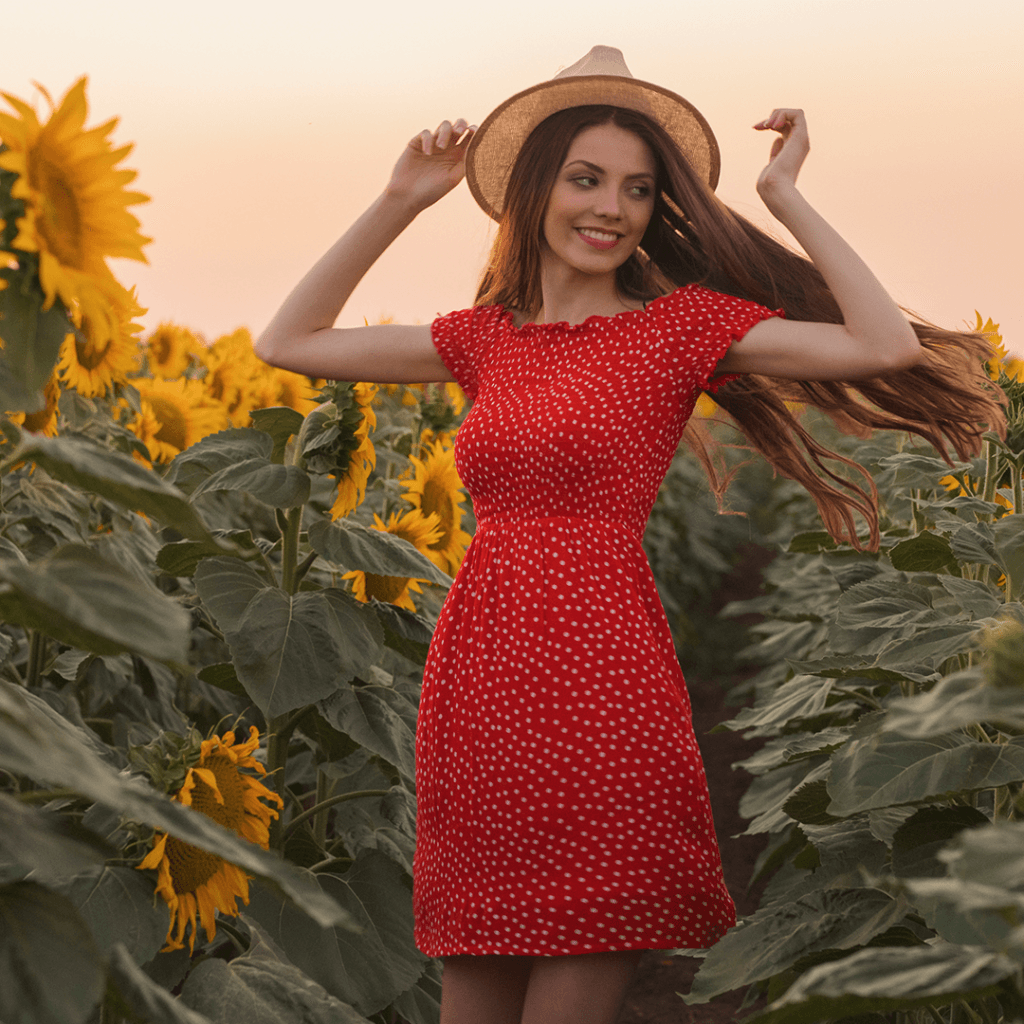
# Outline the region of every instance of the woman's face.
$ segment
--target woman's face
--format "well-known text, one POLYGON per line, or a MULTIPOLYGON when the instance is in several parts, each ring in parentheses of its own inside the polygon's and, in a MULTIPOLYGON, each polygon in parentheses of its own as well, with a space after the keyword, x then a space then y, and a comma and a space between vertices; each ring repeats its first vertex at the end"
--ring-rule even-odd
POLYGON ((657 162, 650 148, 636 135, 610 123, 582 130, 572 142, 549 198, 543 221, 544 257, 557 259, 583 274, 612 273, 629 258, 641 241, 654 210, 657 162))

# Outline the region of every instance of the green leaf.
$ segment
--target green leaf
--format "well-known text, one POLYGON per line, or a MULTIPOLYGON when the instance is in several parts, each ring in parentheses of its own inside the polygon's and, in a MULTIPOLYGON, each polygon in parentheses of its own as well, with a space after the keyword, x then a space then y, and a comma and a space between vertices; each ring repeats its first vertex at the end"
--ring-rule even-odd
POLYGON ((247 696, 246 690, 238 680, 234 665, 230 662, 214 664, 206 666, 197 673, 198 678, 208 684, 224 690, 237 696, 243 697, 247 696))
POLYGON ((0 793, 0 859, 19 864, 28 870, 34 870, 38 879, 43 880, 56 876, 71 874, 117 855, 117 849, 72 818, 39 810, 24 804, 10 796, 0 793))
POLYGON ((951 466, 939 458, 911 452, 902 452, 879 459, 879 466, 885 469, 893 470, 896 484, 904 488, 916 488, 934 490, 941 490, 940 479, 945 476, 972 469, 969 463, 955 463, 951 466))
POLYGON ((267 582, 255 568, 239 559, 222 557, 204 559, 193 572, 196 591, 221 630, 226 633, 238 628, 248 606, 255 596, 268 588, 267 582))
POLYGON ((841 960, 814 967, 797 979, 785 994, 760 1013, 746 1019, 753 1024, 812 1024, 874 1012, 906 1011, 918 1006, 941 1006, 953 1000, 976 998, 993 990, 998 983, 1019 969, 1011 960, 982 948, 965 948, 952 945, 923 946, 864 948, 841 960))
POLYGON ((793 902, 760 909, 753 916, 742 921, 711 948, 694 980, 687 1003, 703 1003, 717 995, 781 973, 812 952, 833 949, 848 949, 861 945, 903 919, 907 906, 878 890, 858 888, 814 892, 793 902))
POLYGON ((441 970, 440 961, 433 960, 428 963, 426 970, 415 986, 404 993, 395 1000, 392 1007, 399 1017, 410 1024, 436 1024, 440 1017, 441 985, 441 970))
POLYGON ((277 588, 265 588, 253 597, 236 626, 225 633, 238 677, 257 706, 269 719, 325 697, 356 676, 366 675, 381 656, 382 631, 372 610, 338 588, 289 595, 277 588))
POLYGON ((143 1021, 147 1024, 211 1024, 209 1018, 194 1011, 151 978, 137 966, 124 946, 116 943, 110 954, 108 971, 109 982, 119 996, 132 1021, 143 1021))
POLYGON ((811 531, 798 534, 793 537, 787 549, 788 553, 796 553, 811 554, 835 550, 838 546, 834 538, 827 531, 811 531))
POLYGON ((976 667, 944 677, 929 691, 911 697, 894 700, 888 707, 886 716, 880 727, 881 731, 897 733, 914 738, 924 738, 941 735, 979 723, 987 723, 1005 730, 1024 732, 1024 690, 992 687, 985 684, 983 671, 976 667))
POLYGON ((182 1002, 194 1010, 201 1011, 212 1024, 237 1024, 241 1018, 248 1024, 370 1024, 367 1020, 347 1004, 333 996, 289 961, 262 929, 248 920, 253 939, 249 950, 229 962, 214 958, 205 959, 190 972, 182 991, 182 1002))
POLYGON ((238 557, 248 560, 258 549, 250 530, 235 530, 231 531, 217 531, 213 541, 196 541, 186 540, 174 542, 164 545, 159 551, 156 557, 156 564, 169 575, 180 577, 192 577, 200 561, 206 558, 226 555, 226 547, 233 547, 238 557))
POLYGON ((82 1024, 99 1000, 104 990, 104 974, 102 961, 88 928, 66 898, 32 881, 22 881, 0 887, 0 1019, 11 1024, 82 1024))
POLYGON ((433 631, 428 622, 417 614, 390 604, 372 600, 371 605, 383 628, 384 644, 420 666, 425 663, 433 631))
POLYGON ((887 552, 893 567, 901 571, 936 571, 958 565, 948 540, 942 536, 925 531, 896 545, 887 552))
POLYGON ((784 735, 765 744, 756 754, 732 766, 741 768, 753 775, 760 775, 775 768, 822 753, 828 753, 844 744, 850 736, 850 727, 831 727, 812 733, 792 735, 784 735))
POLYGON ((29 692, 0 680, 0 767, 44 785, 67 787, 140 823, 165 831, 188 843, 208 851, 279 887, 319 924, 331 925, 349 922, 349 916, 308 881, 306 877, 276 855, 242 839, 199 812, 172 801, 143 782, 120 775, 116 769, 103 761, 89 746, 85 732, 54 713, 40 699, 29 692))
POLYGON ((387 532, 366 528, 352 522, 336 523, 322 520, 311 525, 308 531, 309 543, 325 560, 347 570, 358 570, 379 575, 423 579, 443 587, 450 587, 453 581, 415 548, 410 542, 387 532))
POLYGON ((925 807, 913 814, 894 834, 892 846, 892 871, 899 878, 922 877, 943 877, 946 873, 945 865, 936 856, 942 848, 965 829, 977 828, 988 823, 987 817, 975 808, 966 806, 947 806, 943 807, 925 807))
POLYGON ((976 620, 994 616, 1002 606, 1001 596, 997 589, 981 581, 966 579, 954 576, 939 576, 939 582, 955 600, 962 610, 976 620))
POLYGON ((272 407, 251 411, 250 416, 255 427, 271 436, 274 444, 271 459, 274 463, 282 463, 286 446, 289 439, 298 434, 304 421, 303 415, 296 410, 289 407, 272 407))
POLYGON ((752 708, 744 708, 733 719, 722 723, 725 728, 736 731, 749 730, 748 736, 773 735, 793 720, 818 716, 824 709, 834 686, 833 682, 809 675, 799 675, 780 686, 763 705, 752 708))
POLYGON ((272 437, 262 431, 249 428, 231 428, 207 436, 179 453, 168 466, 166 480, 175 484, 187 493, 192 493, 202 482, 221 470, 251 459, 271 460, 274 444, 272 437))
POLYGON ((917 631, 912 635, 889 644, 878 655, 878 664, 885 669, 910 675, 923 676, 939 670, 946 660, 976 648, 980 626, 975 623, 959 623, 953 622, 917 631))
POLYGON ((806 783, 797 789, 783 804, 783 809, 788 816, 804 825, 826 826, 842 820, 831 816, 827 810, 830 802, 825 778, 820 778, 806 783))
POLYGON ((8 411, 35 411, 43 407, 41 390, 53 371, 64 338, 74 330, 61 303, 57 301, 47 310, 43 311, 44 295, 34 281, 30 284, 18 279, 8 279, 7 287, 0 289, 0 319, 4 344, 0 357, 0 397, 2 408, 8 411))
POLYGON ((71 646, 101 654, 133 652, 161 661, 183 664, 188 660, 192 617, 180 604, 121 568, 106 561, 88 547, 68 545, 32 564, 0 557, 0 615, 6 621, 39 631, 71 646))
POLYGON ((321 873, 315 877, 319 885, 350 912, 363 929, 359 935, 334 929, 313 929, 289 907, 258 886, 248 912, 263 926, 292 962, 331 993, 367 1016, 380 1011, 416 982, 422 974, 427 958, 417 950, 413 941, 411 895, 404 873, 393 861, 378 853, 363 853, 343 876, 321 873))
POLYGON ((416 709, 397 690, 384 686, 367 685, 363 686, 342 686, 317 705, 325 719, 341 732, 346 734, 363 746, 382 757, 410 779, 414 776, 415 726, 416 709))
POLYGON ((309 498, 311 482, 305 471, 295 466, 280 465, 263 458, 253 458, 225 467, 209 476, 194 489, 193 498, 212 491, 241 491, 272 507, 287 508, 303 505, 309 498))
POLYGON ((137 964, 143 964, 152 959, 165 943, 170 920, 167 904, 156 900, 153 878, 131 868, 100 866, 68 878, 50 882, 51 888, 65 896, 74 906, 89 927, 97 946, 107 956, 117 943, 122 943, 137 964))
POLYGON ((194 540, 210 540, 210 534, 205 524, 179 490, 131 457, 78 438, 66 437, 49 438, 26 434, 18 448, 3 462, 6 467, 21 461, 35 462, 55 479, 103 497, 129 510, 142 512, 194 540))
POLYGON ((873 808, 926 802, 940 798, 948 798, 1024 780, 1024 737, 1019 737, 1006 745, 976 742, 959 733, 920 739, 890 733, 881 733, 852 740, 833 755, 828 790, 832 798, 828 812, 843 817, 873 808))

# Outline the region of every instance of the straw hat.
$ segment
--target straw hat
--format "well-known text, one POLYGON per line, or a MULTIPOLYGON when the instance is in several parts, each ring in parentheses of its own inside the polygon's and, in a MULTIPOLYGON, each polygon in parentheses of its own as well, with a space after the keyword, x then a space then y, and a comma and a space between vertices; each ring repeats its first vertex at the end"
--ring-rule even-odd
POLYGON ((499 219, 510 173, 521 146, 534 128, 553 113, 572 107, 595 104, 618 106, 642 113, 659 123, 674 140, 695 171, 705 179, 712 189, 717 185, 720 166, 719 148, 709 124, 694 106, 674 92, 633 77, 626 66, 621 51, 614 47, 596 46, 579 61, 561 71, 552 79, 517 93, 499 106, 482 122, 470 144, 466 158, 466 178, 475 200, 494 219, 499 219))

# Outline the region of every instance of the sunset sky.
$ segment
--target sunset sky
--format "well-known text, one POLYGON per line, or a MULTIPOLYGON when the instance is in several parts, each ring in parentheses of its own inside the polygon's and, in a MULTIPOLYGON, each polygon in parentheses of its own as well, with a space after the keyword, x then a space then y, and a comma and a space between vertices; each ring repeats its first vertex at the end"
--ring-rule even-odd
MULTIPOLYGON (((515 5, 422 2, 178 0, 175 4, 141 4, 136 0, 37 0, 4 7, 0 88, 46 109, 31 83, 38 80, 58 99, 81 74, 89 75, 90 125, 119 115, 116 141, 136 143, 126 165, 139 170, 138 187, 153 199, 136 210, 149 237, 149 265, 117 264, 122 282, 138 284, 148 327, 171 319, 213 338, 242 324, 258 332, 302 273, 380 191, 401 148, 418 130, 461 115, 477 123, 503 99, 571 64, 597 43, 620 46, 634 76, 667 86, 693 102, 712 123, 723 153, 720 198, 764 227, 772 222, 753 189, 770 141, 749 127, 777 106, 802 106, 807 113, 813 149, 800 179, 805 193, 858 250, 899 302, 945 327, 963 326, 976 310, 1001 323, 1008 348, 1024 353, 1019 240, 1024 230, 1024 133, 1021 123, 1024 5, 1018 0, 660 0, 645 2, 522 0, 515 5)), ((339 322, 351 324, 389 314, 411 323, 469 304, 493 233, 464 185, 421 217, 378 263, 351 299, 339 322)))

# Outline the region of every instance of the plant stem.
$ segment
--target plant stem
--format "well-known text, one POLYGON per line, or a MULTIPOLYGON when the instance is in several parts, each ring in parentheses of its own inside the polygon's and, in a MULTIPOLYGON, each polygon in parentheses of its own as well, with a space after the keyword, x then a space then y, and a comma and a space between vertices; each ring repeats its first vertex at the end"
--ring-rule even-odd
POLYGON ((286 517, 286 527, 282 535, 282 587, 288 595, 293 595, 297 588, 298 580, 297 575, 298 547, 303 511, 303 507, 300 505, 288 511, 286 517))
POLYGON ((329 806, 324 806, 325 802, 333 795, 333 780, 329 779, 323 769, 317 769, 317 778, 316 795, 314 806, 321 808, 314 816, 313 826, 314 838, 318 845, 322 848, 326 846, 327 823, 329 806))
POLYGON ((287 839, 297 827, 316 815, 320 811, 336 804, 355 799, 386 796, 390 790, 362 790, 336 795, 319 802, 292 820, 284 829, 284 838, 287 839))
POLYGON ((930 1004, 926 1004, 924 1008, 928 1013, 936 1024, 946 1024, 946 1022, 937 1009, 930 1004))
POLYGON ((46 636, 38 630, 29 630, 29 648, 25 684, 26 688, 32 690, 38 688, 46 655, 46 636))
POLYGON ((80 793, 76 790, 68 788, 55 788, 47 790, 34 790, 16 794, 14 798, 23 803, 46 803, 54 800, 80 797, 80 793))
MULTIPOLYGON (((268 743, 267 760, 267 771, 279 795, 284 799, 284 771, 287 761, 290 732, 287 728, 288 716, 279 716, 269 720, 267 724, 268 743)), ((269 831, 269 847, 280 851, 284 838, 281 816, 271 820, 269 831)))
POLYGON ((348 857, 337 857, 331 856, 311 866, 308 870, 312 872, 325 869, 336 864, 351 864, 354 858, 348 857))
POLYGON ((985 472, 983 488, 981 497, 988 502, 993 502, 998 483, 999 451, 995 443, 986 439, 985 443, 985 472))

